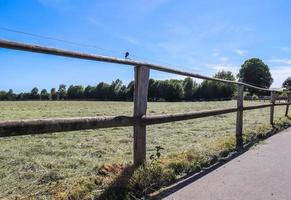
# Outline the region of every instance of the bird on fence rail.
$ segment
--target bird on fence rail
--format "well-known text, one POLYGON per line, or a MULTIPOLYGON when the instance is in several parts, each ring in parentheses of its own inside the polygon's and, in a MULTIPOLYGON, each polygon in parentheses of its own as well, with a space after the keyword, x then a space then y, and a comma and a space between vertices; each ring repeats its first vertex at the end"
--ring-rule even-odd
POLYGON ((126 52, 125 55, 125 59, 128 59, 129 53, 130 52, 126 52))

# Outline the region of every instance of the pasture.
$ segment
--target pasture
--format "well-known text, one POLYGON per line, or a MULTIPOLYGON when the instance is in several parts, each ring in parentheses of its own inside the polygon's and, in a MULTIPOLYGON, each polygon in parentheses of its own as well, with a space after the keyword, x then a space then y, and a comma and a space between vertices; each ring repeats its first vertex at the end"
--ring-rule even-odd
MULTIPOLYGON (((132 144, 133 138, 132 127, 127 128, 113 128, 38 135, 0 138, 0 199, 9 196, 26 196, 33 195, 38 193, 45 197, 57 185, 69 185, 77 181, 81 176, 92 172, 105 163, 113 163, 128 162, 132 160, 132 144)), ((147 157, 155 152, 155 146, 160 146, 164 148, 161 152, 163 156, 195 149, 206 151, 218 140, 222 142, 224 138, 235 135, 236 113, 224 115, 149 126, 147 128, 147 157)), ((132 115, 133 102, 107 102, 85 101, 33 101, 11 102, 0 102, 0 120, 32 119, 62 117, 97 116, 132 115)), ((149 102, 147 115, 167 114, 235 107, 237 101, 218 101, 214 102, 149 102)), ((244 130, 251 130, 269 123, 269 108, 244 112, 244 130)), ((275 119, 283 118, 286 106, 275 107, 275 119)), ((251 102, 245 101, 245 105, 257 105, 265 102, 251 102)))

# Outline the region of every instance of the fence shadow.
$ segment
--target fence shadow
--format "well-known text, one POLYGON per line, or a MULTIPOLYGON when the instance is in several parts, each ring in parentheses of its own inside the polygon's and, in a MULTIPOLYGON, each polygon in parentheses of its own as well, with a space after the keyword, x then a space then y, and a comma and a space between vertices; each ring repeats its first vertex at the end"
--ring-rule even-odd
MULTIPOLYGON (((273 129, 268 132, 265 135, 261 135, 256 138, 250 142, 244 145, 244 147, 236 150, 236 151, 230 153, 227 157, 220 159, 214 164, 206 168, 199 172, 196 172, 190 173, 183 177, 179 179, 171 186, 159 192, 150 195, 147 199, 154 200, 161 199, 166 197, 174 193, 192 183, 198 180, 204 176, 208 174, 221 167, 232 160, 240 156, 246 152, 252 147, 257 144, 261 141, 266 139, 281 131, 285 129, 286 127, 282 129, 280 128, 276 128, 274 125, 273 129)), ((289 128, 291 125, 288 125, 289 128)))
POLYGON ((129 181, 137 167, 136 168, 133 164, 125 167, 120 174, 114 181, 114 182, 110 184, 110 186, 96 199, 99 200, 118 199, 125 199, 125 198, 127 194, 126 192, 127 192, 125 188, 126 188, 129 182, 129 181))

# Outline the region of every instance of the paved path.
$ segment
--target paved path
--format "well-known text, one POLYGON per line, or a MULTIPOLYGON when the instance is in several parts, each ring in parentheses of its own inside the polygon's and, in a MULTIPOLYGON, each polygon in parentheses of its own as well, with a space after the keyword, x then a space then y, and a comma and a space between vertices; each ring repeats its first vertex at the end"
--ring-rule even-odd
POLYGON ((168 200, 291 200, 291 127, 289 129, 271 137, 238 157, 227 163, 221 167, 181 189, 166 198, 168 200))

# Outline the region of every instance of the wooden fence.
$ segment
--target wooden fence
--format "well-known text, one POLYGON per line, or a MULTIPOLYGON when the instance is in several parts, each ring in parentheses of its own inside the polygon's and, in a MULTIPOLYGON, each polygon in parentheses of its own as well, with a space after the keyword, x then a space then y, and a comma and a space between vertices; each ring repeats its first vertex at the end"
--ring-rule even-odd
POLYGON ((116 127, 133 126, 134 141, 133 148, 133 160, 135 165, 140 165, 146 160, 146 126, 148 125, 165 123, 177 121, 186 120, 212 116, 236 112, 236 142, 237 148, 243 147, 243 112, 246 110, 251 110, 270 107, 270 123, 274 125, 274 106, 286 106, 285 116, 288 116, 289 107, 291 100, 291 95, 289 92, 287 102, 283 103, 276 103, 276 95, 279 91, 262 88, 241 82, 213 78, 201 75, 177 70, 158 65, 126 59, 120 59, 112 57, 88 54, 58 49, 13 42, 4 40, 0 40, 0 48, 5 48, 33 52, 67 57, 113 63, 134 66, 134 107, 133 116, 92 117, 65 118, 61 118, 34 120, 26 120, 0 121, 0 137, 4 137, 21 135, 36 134, 59 132, 79 130, 116 127), (237 85, 237 106, 234 108, 212 110, 195 112, 178 114, 149 116, 146 115, 147 108, 148 90, 150 70, 154 70, 201 79, 222 82, 228 84, 233 84, 237 85), (270 92, 270 104, 265 104, 253 106, 244 106, 243 92, 245 87, 266 91, 270 92))

